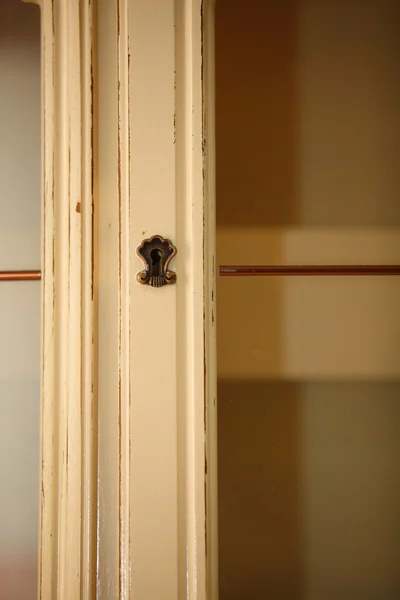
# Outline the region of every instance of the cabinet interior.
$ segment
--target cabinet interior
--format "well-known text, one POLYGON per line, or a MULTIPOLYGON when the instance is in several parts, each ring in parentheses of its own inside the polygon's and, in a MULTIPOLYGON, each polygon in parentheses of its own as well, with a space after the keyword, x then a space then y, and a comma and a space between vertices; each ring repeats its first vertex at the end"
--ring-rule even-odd
MULTIPOLYGON (((279 598, 283 600, 368 600, 397 598, 400 593, 400 435, 400 320, 398 316, 400 285, 399 277, 227 277, 218 279, 218 407, 220 600, 279 598)), ((394 0, 265 0, 218 0, 216 7, 217 264, 400 264, 400 4, 394 0)))
MULTIPOLYGON (((3 281, 0 284, 0 484, 1 491, 0 512, 0 598, 10 600, 33 600, 37 598, 38 578, 38 530, 40 451, 40 369, 41 287, 39 281, 3 281)), ((41 88, 40 11, 38 6, 13 0, 0 0, 0 271, 22 271, 41 268, 41 88)))

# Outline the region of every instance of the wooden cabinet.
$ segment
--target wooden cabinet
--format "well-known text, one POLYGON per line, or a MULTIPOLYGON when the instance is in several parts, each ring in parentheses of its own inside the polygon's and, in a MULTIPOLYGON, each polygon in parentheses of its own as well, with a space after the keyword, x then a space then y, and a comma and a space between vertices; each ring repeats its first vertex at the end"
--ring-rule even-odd
POLYGON ((212 302, 215 274, 213 219, 214 186, 212 118, 212 29, 203 27, 204 18, 212 22, 212 6, 197 0, 58 1, 42 0, 43 154, 43 334, 40 593, 41 599, 144 598, 212 598, 216 584, 215 415, 215 358, 212 302), (177 273, 177 284, 156 288, 139 284, 136 276, 143 267, 135 249, 155 234, 171 240, 178 250, 170 268, 177 273))
MULTIPOLYGON (((398 3, 393 0, 346 1, 332 0, 273 1, 207 0, 40 0, 42 75, 42 327, 39 596, 43 600, 217 600, 260 600, 271 596, 282 600, 391 599, 398 596, 398 419, 400 337, 397 309, 400 292, 398 277, 218 277, 219 265, 399 265, 399 138, 398 3), (169 285, 144 285, 139 247, 158 235, 178 250, 168 266, 177 276, 169 285), (217 446, 217 375, 219 402, 219 441, 217 446)), ((159 280, 164 246, 156 246, 151 270, 159 280)))

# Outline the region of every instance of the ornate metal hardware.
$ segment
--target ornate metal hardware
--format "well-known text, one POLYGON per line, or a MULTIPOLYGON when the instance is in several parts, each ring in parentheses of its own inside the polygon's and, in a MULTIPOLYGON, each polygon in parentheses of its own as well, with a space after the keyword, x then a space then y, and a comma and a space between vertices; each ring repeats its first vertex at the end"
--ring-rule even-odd
POLYGON ((156 235, 148 239, 144 240, 138 248, 136 252, 143 262, 145 269, 139 272, 137 276, 137 281, 144 285, 149 285, 153 287, 161 287, 165 285, 176 284, 176 274, 168 269, 170 262, 177 252, 171 241, 158 235, 156 235))

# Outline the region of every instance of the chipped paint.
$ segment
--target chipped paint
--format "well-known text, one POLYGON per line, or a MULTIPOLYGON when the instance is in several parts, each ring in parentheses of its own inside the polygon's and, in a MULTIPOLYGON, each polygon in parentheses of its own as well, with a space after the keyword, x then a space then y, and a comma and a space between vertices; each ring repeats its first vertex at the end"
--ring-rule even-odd
POLYGON ((130 258, 129 248, 130 240, 130 133, 130 59, 129 18, 130 4, 129 0, 117 0, 117 43, 116 60, 117 84, 117 188, 118 210, 117 218, 118 270, 118 329, 117 333, 118 389, 118 552, 118 592, 120 600, 127 600, 130 594, 130 506, 128 490, 130 485, 130 420, 129 416, 130 396, 129 356, 130 352, 130 320, 129 309, 130 303, 127 297, 127 276, 130 258))
POLYGON ((91 0, 71 0, 67 4, 51 0, 41 0, 42 16, 42 82, 43 140, 42 145, 44 172, 43 179, 43 323, 42 370, 41 477, 39 599, 68 600, 72 596, 85 600, 93 599, 95 566, 92 552, 81 541, 92 535, 95 524, 96 491, 91 482, 95 481, 96 459, 91 440, 96 436, 95 425, 91 417, 94 402, 93 379, 94 375, 93 308, 93 222, 89 214, 93 196, 93 132, 92 13, 91 0), (62 82, 56 75, 63 71, 62 82))
POLYGON ((205 317, 204 316, 205 342, 204 370, 205 376, 205 454, 204 477, 205 512, 205 528, 207 588, 207 599, 215 600, 218 596, 217 499, 217 479, 216 475, 217 463, 216 422, 217 415, 216 392, 216 362, 215 297, 216 278, 215 273, 215 148, 214 98, 214 85, 213 74, 214 48, 213 44, 214 28, 214 8, 212 0, 201 0, 201 23, 202 27, 201 46, 202 115, 202 137, 201 150, 203 162, 203 192, 204 206, 203 219, 205 288, 204 289, 205 317))

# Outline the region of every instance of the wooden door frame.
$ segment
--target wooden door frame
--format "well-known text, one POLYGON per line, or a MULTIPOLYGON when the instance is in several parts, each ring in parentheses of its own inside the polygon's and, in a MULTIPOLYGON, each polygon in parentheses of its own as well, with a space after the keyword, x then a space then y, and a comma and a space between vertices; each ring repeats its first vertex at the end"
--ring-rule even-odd
POLYGON ((95 283, 94 264, 94 190, 93 167, 93 9, 91 0, 26 0, 39 5, 41 10, 42 64, 42 363, 41 390, 41 454, 39 584, 39 598, 43 600, 66 600, 70 598, 94 599, 96 583, 96 502, 97 460, 95 283))
MULTIPOLYGON (((109 442, 118 450, 113 467, 122 494, 110 500, 118 503, 119 518, 118 531, 111 526, 99 539, 98 521, 107 521, 107 513, 98 513, 99 448, 106 444, 107 433, 98 439, 98 423, 102 416, 98 408, 98 288, 102 266, 97 259, 102 233, 97 223, 102 194, 98 188, 97 133, 102 124, 97 113, 96 38, 104 4, 101 0, 27 0, 40 5, 42 13, 43 210, 43 293, 40 541, 39 596, 40 600, 106 599, 140 598, 129 575, 130 535, 120 538, 121 531, 129 532, 131 498, 129 488, 130 405, 127 396, 122 396, 118 436, 110 430, 109 442), (111 544, 119 538, 115 569, 102 573, 97 564, 99 547, 111 544)), ((177 495, 182 498, 181 517, 185 525, 179 544, 179 560, 184 566, 179 597, 194 600, 214 600, 218 597, 217 532, 216 372, 215 326, 215 197, 213 0, 164 0, 174 6, 176 50, 174 58, 177 73, 176 134, 181 140, 175 163, 183 194, 177 214, 181 240, 186 241, 185 269, 191 276, 179 292, 188 312, 177 324, 187 352, 181 365, 185 383, 185 422, 179 423, 181 443, 175 450, 184 454, 184 468, 177 495)), ((106 0, 113 7, 118 39, 115 55, 109 58, 118 66, 117 110, 109 134, 118 136, 120 194, 128 158, 126 116, 129 88, 129 40, 127 25, 130 0, 106 0)), ((129 381, 129 367, 119 346, 117 350, 118 378, 113 365, 103 365, 111 392, 114 381, 129 381)), ((122 277, 115 314, 121 327, 129 302, 129 293, 122 277)), ((122 205, 121 224, 129 238, 128 217, 122 205)), ((111 489, 113 482, 105 476, 99 485, 111 489)))

